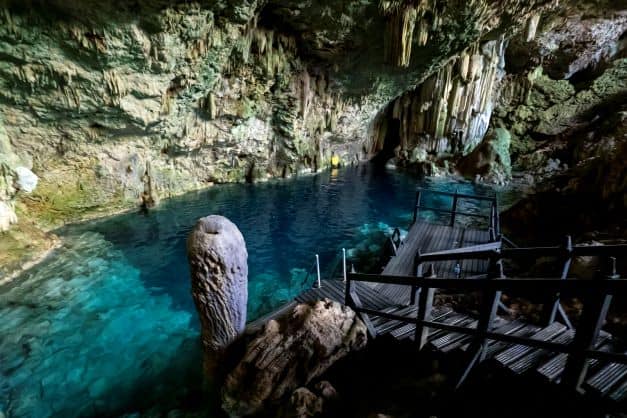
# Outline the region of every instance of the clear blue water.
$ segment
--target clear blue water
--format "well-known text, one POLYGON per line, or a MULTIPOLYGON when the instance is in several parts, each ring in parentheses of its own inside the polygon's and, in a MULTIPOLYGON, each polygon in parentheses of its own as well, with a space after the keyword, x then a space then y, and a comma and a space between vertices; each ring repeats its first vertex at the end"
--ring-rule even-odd
MULTIPOLYGON (((249 321, 290 300, 313 280, 303 283, 316 253, 320 254, 323 276, 339 275, 340 248, 346 247, 351 259, 361 271, 373 268, 383 240, 396 226, 405 227, 409 224, 417 180, 404 174, 360 166, 290 180, 251 185, 225 185, 171 199, 148 213, 128 213, 92 222, 69 226, 59 232, 65 244, 44 262, 0 289, 0 416, 19 417, 119 415, 143 410, 156 403, 166 410, 194 398, 200 389, 199 328, 190 292, 189 273, 185 250, 186 237, 198 218, 211 214, 225 215, 238 225, 246 240, 249 254, 249 321)), ((441 190, 477 191, 473 184, 447 181, 427 181, 425 185, 441 190)), ((450 204, 440 198, 432 198, 431 205, 440 206, 450 204)))

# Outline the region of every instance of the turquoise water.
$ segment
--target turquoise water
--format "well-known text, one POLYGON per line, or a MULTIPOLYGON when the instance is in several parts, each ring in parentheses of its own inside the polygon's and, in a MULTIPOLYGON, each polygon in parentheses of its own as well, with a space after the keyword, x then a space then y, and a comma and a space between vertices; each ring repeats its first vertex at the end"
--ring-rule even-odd
MULTIPOLYGON (((165 201, 156 209, 147 213, 129 213, 87 223, 69 226, 58 232, 65 244, 44 262, 0 289, 0 417, 34 417, 113 416, 143 411, 154 405, 166 410, 198 402, 201 384, 198 324, 190 293, 189 274, 185 251, 185 239, 198 218, 210 214, 222 214, 236 223, 246 239, 249 256, 249 321, 288 301, 314 280, 312 276, 305 282, 316 253, 320 254, 323 277, 339 276, 341 247, 347 248, 350 260, 361 272, 375 268, 384 238, 396 226, 405 227, 409 224, 417 179, 392 171, 375 170, 367 165, 290 180, 251 185, 224 185, 165 201)), ((473 184, 447 181, 426 181, 421 184, 443 190, 477 191, 473 184)), ((434 206, 448 205, 444 198, 431 198, 434 206)))

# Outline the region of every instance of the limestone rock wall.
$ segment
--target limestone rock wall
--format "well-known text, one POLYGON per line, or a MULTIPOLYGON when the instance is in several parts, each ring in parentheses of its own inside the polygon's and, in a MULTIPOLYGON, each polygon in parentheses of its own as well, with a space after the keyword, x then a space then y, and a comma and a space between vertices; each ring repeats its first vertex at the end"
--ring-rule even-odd
POLYGON ((414 90, 408 92, 393 101, 387 109, 376 119, 370 153, 375 154, 384 148, 386 139, 393 140, 388 131, 391 123, 398 123, 398 133, 394 132, 398 147, 395 154, 400 163, 425 161, 429 154, 465 154, 473 150, 483 138, 488 129, 500 81, 504 75, 504 56, 506 41, 502 39, 472 46, 450 61, 437 72, 414 90))
MULTIPOLYGON (((344 2, 325 0, 320 2, 227 0, 218 2, 89 0, 37 1, 3 0, 0 4, 0 98, 5 128, 13 150, 41 180, 31 199, 22 199, 20 212, 30 213, 44 224, 53 225, 136 205, 150 206, 162 198, 221 182, 256 181, 324 168, 332 154, 339 154, 344 165, 367 157, 371 127, 378 112, 394 99, 438 73, 429 83, 441 82, 440 93, 448 93, 450 65, 442 66, 453 56, 483 56, 482 45, 470 51, 468 46, 520 30, 539 12, 556 8, 557 0, 509 1, 475 0, 468 2, 434 0, 424 1, 352 0, 344 2)), ((445 116, 435 116, 447 99, 434 97, 427 130, 439 135, 455 128, 445 116)), ((467 134, 476 144, 486 124, 478 119, 468 120, 468 108, 462 104, 467 134)), ((488 88, 493 76, 486 75, 484 84, 462 94, 468 97, 488 88)), ((485 102, 481 113, 490 112, 485 102)), ((475 69, 476 60, 467 64, 475 69)))
MULTIPOLYGON (((294 38, 257 27, 254 17, 242 24, 218 16, 216 11, 193 4, 143 11, 140 16, 122 8, 115 12, 87 2, 76 10, 64 6, 59 17, 44 8, 21 9, 9 6, 0 10, 0 97, 5 128, 13 150, 30 162, 42 180, 34 201, 26 202, 33 212, 58 213, 64 219, 75 219, 104 206, 119 207, 144 203, 147 188, 151 201, 215 183, 264 179, 319 168, 328 160, 335 143, 342 143, 342 133, 354 140, 364 135, 358 118, 341 116, 358 114, 359 106, 340 97, 333 89, 325 71, 310 71, 298 57, 294 38), (85 12, 93 5, 93 15, 85 12)), ((346 158, 357 159, 361 150, 344 147, 346 158)))
POLYGON ((542 23, 543 31, 532 43, 517 38, 510 44, 506 56, 508 74, 504 80, 493 121, 494 126, 504 126, 510 131, 512 138, 512 160, 517 169, 531 171, 542 177, 567 168, 565 158, 559 155, 567 146, 568 138, 581 129, 586 129, 593 121, 624 101, 627 94, 625 75, 625 42, 621 35, 627 30, 627 15, 609 8, 605 12, 583 15, 585 10, 549 19, 542 23))

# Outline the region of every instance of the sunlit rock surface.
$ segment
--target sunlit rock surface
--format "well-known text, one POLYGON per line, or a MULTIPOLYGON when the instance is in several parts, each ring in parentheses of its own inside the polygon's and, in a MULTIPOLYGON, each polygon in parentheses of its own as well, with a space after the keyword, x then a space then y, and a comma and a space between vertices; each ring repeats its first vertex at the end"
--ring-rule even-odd
POLYGON ((314 378, 319 376, 335 362, 352 351, 361 349, 366 345, 367 337, 366 327, 351 309, 326 299, 310 304, 300 304, 278 319, 269 321, 257 337, 248 344, 244 357, 232 372, 227 376, 222 395, 224 410, 231 416, 235 417, 249 415, 259 411, 267 404, 277 401, 297 388, 307 384, 314 378))

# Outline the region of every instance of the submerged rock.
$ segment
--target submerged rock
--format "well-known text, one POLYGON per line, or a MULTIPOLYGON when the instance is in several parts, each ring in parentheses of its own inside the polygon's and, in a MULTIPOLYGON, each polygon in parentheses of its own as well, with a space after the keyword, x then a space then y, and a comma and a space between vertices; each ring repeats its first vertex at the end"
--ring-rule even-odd
POLYGON ((511 163, 509 151, 510 151, 511 136, 508 130, 504 128, 497 128, 490 132, 477 148, 458 162, 458 168, 461 173, 466 176, 472 177, 479 176, 483 181, 501 184, 507 181, 511 176, 511 163))
POLYGON ((336 302, 327 299, 310 304, 301 304, 285 315, 275 320, 270 320, 262 331, 247 347, 245 355, 235 368, 227 377, 222 393, 223 409, 231 416, 243 416, 258 412, 268 403, 277 401, 297 388, 307 384, 313 379, 319 376, 334 363, 352 351, 362 349, 367 343, 366 327, 351 309, 336 302))
POLYGON ((247 311, 247 280, 248 276, 247 251, 244 239, 237 226, 225 217, 212 215, 198 220, 187 241, 187 253, 191 271, 192 293, 200 318, 205 359, 205 373, 211 375, 219 358, 224 351, 244 330, 247 311))

